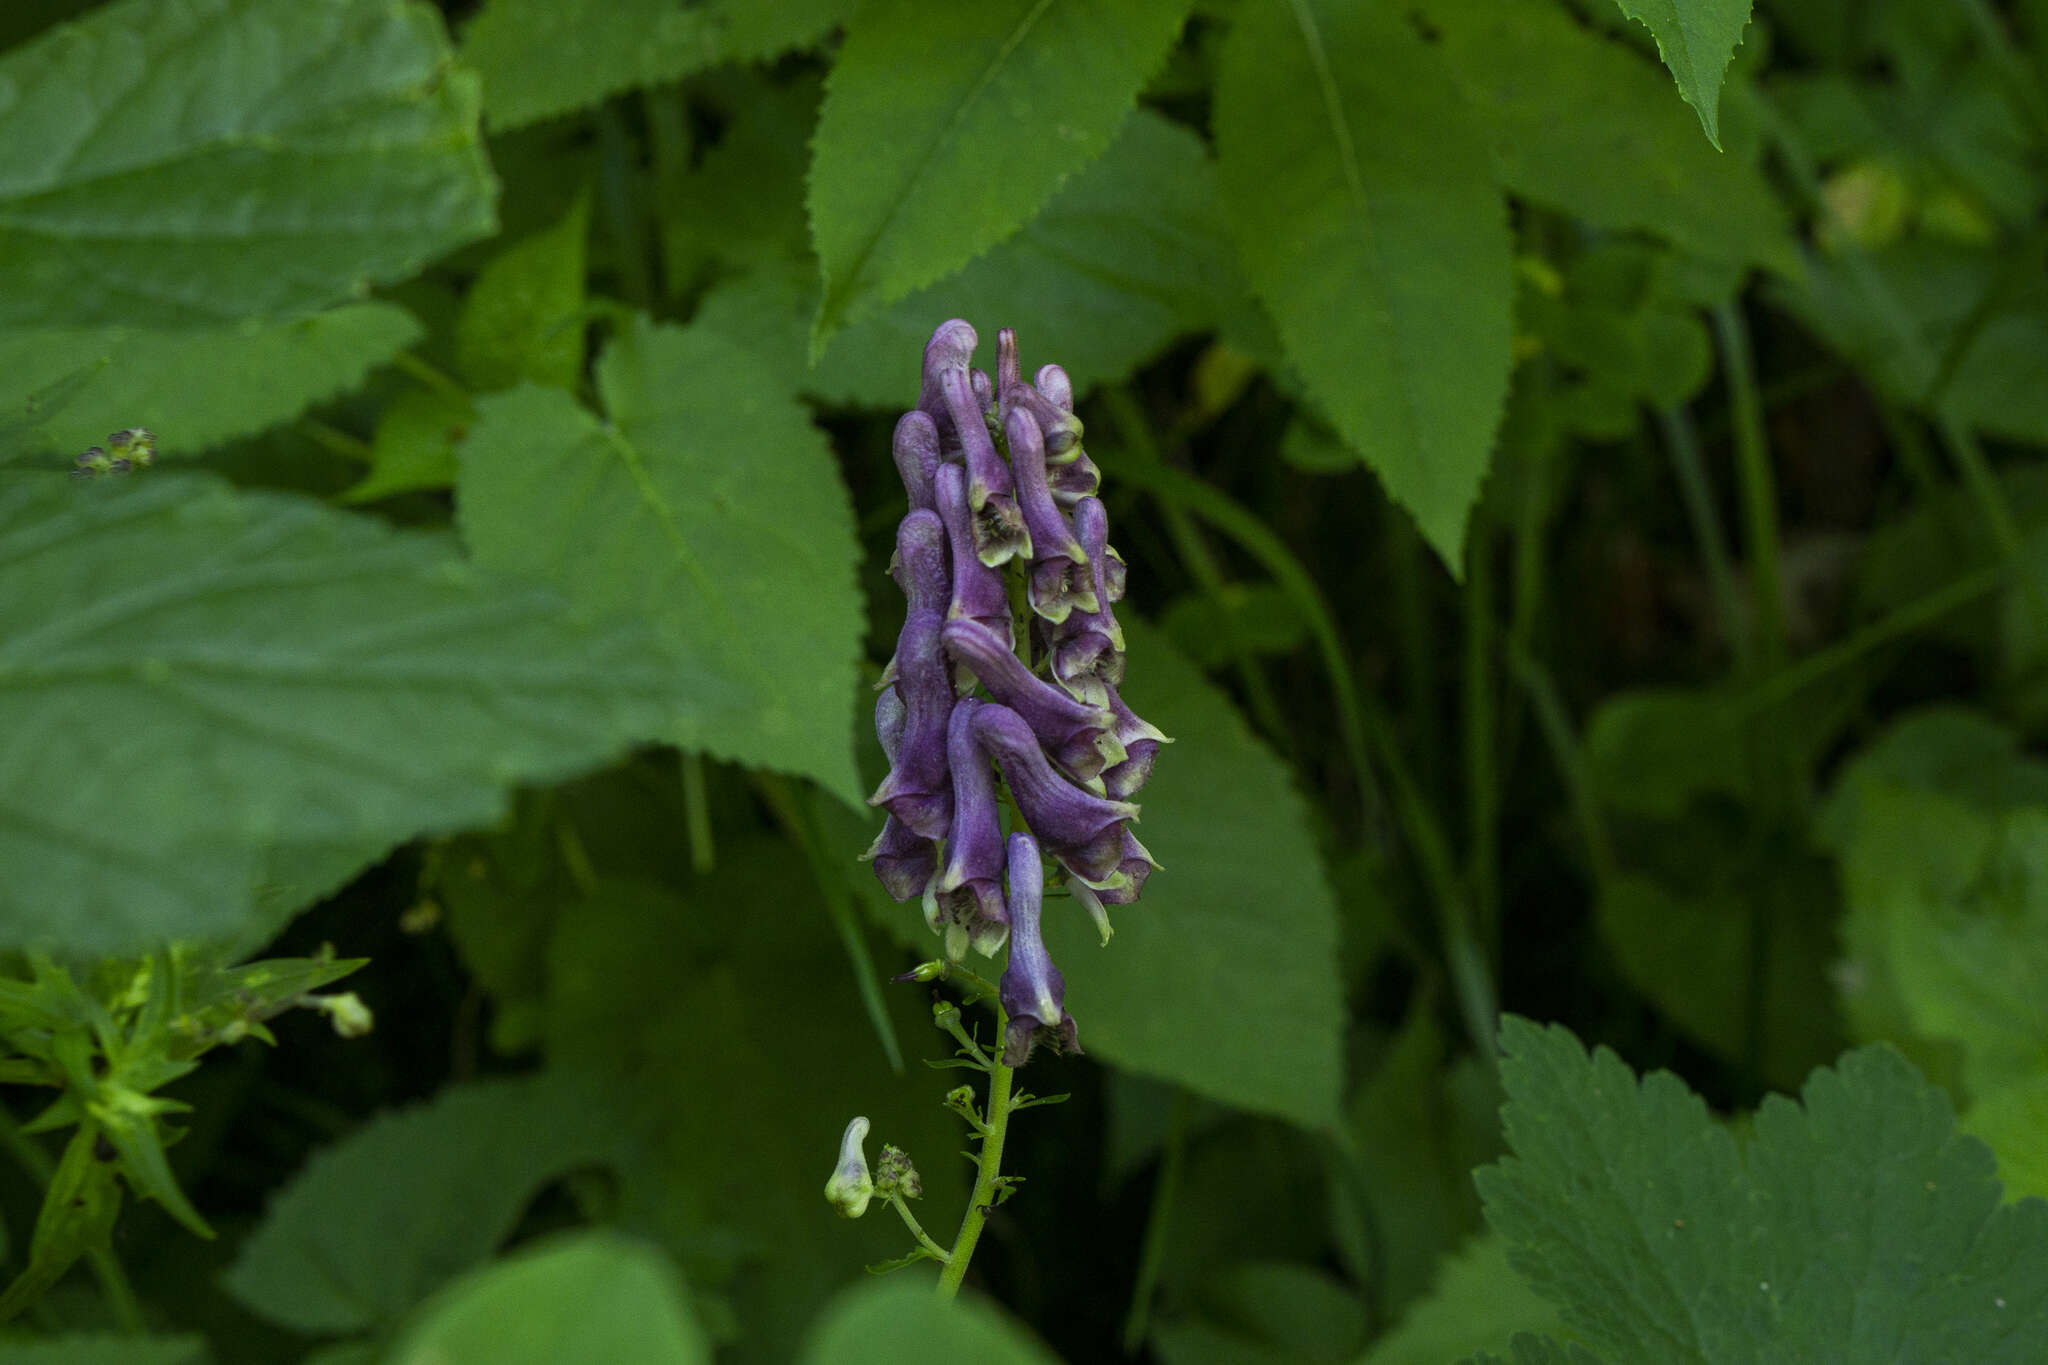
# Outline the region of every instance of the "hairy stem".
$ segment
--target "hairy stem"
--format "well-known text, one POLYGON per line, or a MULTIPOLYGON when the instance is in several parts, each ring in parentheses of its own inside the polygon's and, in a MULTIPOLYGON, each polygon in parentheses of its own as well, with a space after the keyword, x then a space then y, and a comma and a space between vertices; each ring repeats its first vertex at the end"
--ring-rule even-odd
MULTIPOLYGON (((969 1203, 936 1288, 940 1299, 953 1299, 959 1292, 988 1216, 997 1199, 1002 1157, 1010 1115, 1014 1070, 998 1061, 991 1067, 982 1146, 977 1161, 978 1173, 969 1203)), ((999 1050, 1009 1021, 998 1005, 999 1030, 998 1043, 999 1050)))

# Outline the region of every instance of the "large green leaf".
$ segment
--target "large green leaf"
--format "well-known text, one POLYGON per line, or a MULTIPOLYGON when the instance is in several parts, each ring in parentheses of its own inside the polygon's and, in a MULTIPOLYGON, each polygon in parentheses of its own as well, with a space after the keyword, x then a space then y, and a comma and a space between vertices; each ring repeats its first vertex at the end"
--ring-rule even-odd
POLYGON ((0 385, 24 396, 80 368, 91 368, 89 376, 21 447, 0 447, 0 461, 19 450, 72 454, 104 441, 111 430, 141 425, 156 433, 160 458, 197 454, 209 447, 292 419, 309 405, 358 385, 372 367, 420 339, 421 327, 405 310, 387 303, 349 304, 306 317, 255 325, 213 326, 184 330, 67 327, 0 329, 0 385))
POLYGON ((313 1334, 385 1330, 441 1285, 487 1258, 512 1229, 536 1188, 567 1171, 615 1158, 618 1145, 578 1091, 559 1077, 545 1075, 453 1087, 438 1094, 430 1104, 380 1117, 316 1156, 271 1203, 263 1223, 245 1243, 223 1283, 237 1300, 267 1319, 313 1334))
POLYGON ((996 1308, 973 1298, 949 1303, 935 1299, 928 1286, 900 1277, 865 1284, 842 1295, 814 1326, 800 1360, 801 1365, 898 1365, 926 1361, 971 1361, 979 1365, 1058 1365, 1055 1357, 1023 1328, 996 1308))
POLYGON ((611 421, 601 421, 560 391, 526 386, 480 401, 478 421, 461 450, 459 517, 464 536, 481 562, 556 584, 591 612, 635 616, 659 628, 682 662, 667 739, 738 761, 812 776, 846 801, 862 800, 852 758, 855 669, 865 626, 853 570, 859 556, 849 501, 825 440, 782 380, 744 352, 704 331, 655 325, 643 319, 618 336, 601 360, 597 378, 611 421), (687 682, 689 672, 714 678, 710 709, 687 682))
POLYGON ((1395 1328, 1378 1339, 1359 1365, 1438 1365, 1480 1348, 1504 1349, 1516 1332, 1559 1331, 1557 1310, 1527 1287, 1510 1266, 1505 1243, 1497 1236, 1483 1234, 1437 1264, 1435 1285, 1428 1296, 1413 1305, 1395 1328))
POLYGON ((1719 148, 1718 103, 1722 81, 1731 58, 1750 17, 1751 0, 1615 0, 1623 13, 1648 27, 1685 101, 1695 109, 1708 138, 1719 148))
POLYGON ((710 1365, 712 1347, 692 1313, 674 1266, 653 1247, 594 1231, 560 1238, 468 1275, 430 1303, 387 1357, 395 1365, 632 1365, 710 1365))
POLYGON ((1229 702, 1173 652, 1162 634, 1134 620, 1125 622, 1130 672, 1123 694, 1135 710, 1178 741, 1159 753, 1154 777, 1138 796, 1144 817, 1137 832, 1162 864, 1135 906, 1114 911, 1115 938, 1103 947, 1077 905, 1054 903, 1047 917, 1046 936, 1063 971, 1084 1047, 1120 1066, 1172 1080, 1220 1100, 1318 1129, 1338 1122, 1344 1012, 1338 973, 1336 912, 1304 806, 1283 765, 1250 734, 1229 702))
POLYGON ((1609 1050, 1588 1054, 1568 1031, 1509 1017, 1503 1021, 1505 1121, 1513 1156, 1476 1174, 1490 1221, 1509 1244, 1511 1261, 1595 1349, 1635 1365, 1742 1365, 1761 1360, 1951 1360, 2018 1365, 2048 1356, 2048 1205, 2034 1199, 2001 1207, 1990 1150, 1957 1132, 1948 1101, 1887 1047, 1865 1047, 1812 1074, 1798 1102, 1772 1095, 1755 1115, 1753 1139, 1742 1149, 1674 1075, 1659 1071, 1640 1080, 1609 1050))
MULTIPOLYGON (((800 386, 827 403, 905 409, 915 400, 923 345, 938 320, 961 316, 976 324, 987 344, 1001 325, 1016 328, 1030 364, 1058 361, 1080 390, 1124 377, 1179 336, 1232 323, 1253 308, 1216 206, 1215 169, 1196 135, 1146 110, 1133 114, 1103 157, 1073 177, 1023 230, 953 275, 838 333, 800 386)), ((741 343, 780 373, 803 374, 806 330, 815 305, 815 282, 787 270, 765 269, 718 286, 705 300, 697 321, 741 343)))
POLYGON ((557 595, 496 580, 464 563, 447 537, 406 534, 290 496, 237 492, 209 478, 153 471, 100 481, 22 474, 0 483, 0 562, 7 564, 9 591, 0 603, 0 728, 13 737, 0 764, 0 940, 46 940, 84 952, 116 952, 161 938, 226 934, 245 924, 266 850, 280 845, 365 846, 488 821, 513 783, 561 778, 659 730, 673 710, 674 666, 644 632, 591 628, 565 616, 557 595))
POLYGON ((821 41, 853 9, 853 0, 709 0, 708 4, 673 0, 491 0, 463 33, 463 57, 483 74, 485 105, 494 131, 508 129, 599 102, 623 90, 661 84, 721 62, 762 60, 821 41))
POLYGON ((1499 176, 1515 194, 1602 227, 1649 230, 1709 260, 1764 264, 1782 273, 1797 273, 1800 261, 1782 208, 1757 166, 1740 155, 1718 153, 1701 138, 1652 63, 1625 46, 1587 30, 1553 3, 1496 4, 1489 0, 1425 0, 1422 11, 1436 33, 1492 149, 1499 176))
POLYGON ((0 258, 8 261, 9 287, 0 293, 0 327, 111 324, 190 326, 308 312, 414 273, 429 259, 493 229, 495 186, 478 141, 475 78, 453 67, 439 15, 425 4, 362 0, 127 0, 55 29, 0 58, 0 258))
POLYGON ((1025 224, 1070 174, 1102 154, 1179 30, 1190 0, 1128 0, 1109 6, 1086 0, 994 0, 978 5, 930 5, 918 0, 874 0, 861 8, 833 67, 817 132, 808 202, 823 288, 811 346, 817 353, 833 333, 957 269, 1025 224))
POLYGON ((1290 358, 1317 402, 1455 573, 1461 571, 1464 524, 1485 475, 1508 384, 1512 288, 1507 220, 1484 141, 1439 53, 1392 8, 1323 0, 1245 7, 1224 53, 1216 94, 1216 129, 1223 196, 1247 275, 1272 314, 1290 358))

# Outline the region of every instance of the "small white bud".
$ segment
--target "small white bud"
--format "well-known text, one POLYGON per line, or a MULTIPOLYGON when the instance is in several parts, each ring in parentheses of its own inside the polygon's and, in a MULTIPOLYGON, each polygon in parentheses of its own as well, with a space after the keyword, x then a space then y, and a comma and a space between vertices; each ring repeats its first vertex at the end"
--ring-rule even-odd
POLYGON ((864 1151, 864 1142, 870 1128, 869 1119, 857 1116, 847 1126, 843 1135, 838 1163, 824 1190, 825 1197, 843 1217, 854 1219, 864 1215, 874 1191, 874 1186, 864 1151))

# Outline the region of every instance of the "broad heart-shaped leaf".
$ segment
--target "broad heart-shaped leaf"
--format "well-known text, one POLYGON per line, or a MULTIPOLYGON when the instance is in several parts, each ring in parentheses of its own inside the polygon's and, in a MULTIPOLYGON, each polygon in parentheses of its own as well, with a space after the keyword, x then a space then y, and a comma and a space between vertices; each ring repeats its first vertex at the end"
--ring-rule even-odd
POLYGON ((1512 284, 1505 208, 1481 137, 1440 55, 1391 7, 1324 0, 1246 6, 1226 47, 1217 86, 1215 121, 1223 196, 1247 275, 1271 312, 1292 362, 1325 413, 1415 521, 1454 575, 1461 572, 1463 528, 1485 474, 1508 386, 1512 284))
POLYGON ((777 372, 799 374, 802 390, 828 403, 902 409, 915 400, 923 346, 937 320, 962 316, 975 324, 988 347, 1001 325, 1017 329, 1029 373, 1046 360, 1062 364, 1082 394, 1098 383, 1121 379, 1182 335, 1228 326, 1253 308, 1218 209, 1214 166, 1196 135, 1148 110, 1132 114, 1104 156, 1071 178, 1029 224, 962 270, 837 333, 815 367, 805 376, 805 333, 815 308, 816 282, 788 270, 763 269, 712 290, 696 320, 754 351, 777 372))
POLYGON ((606 1233, 584 1232, 562 1236, 470 1274, 428 1305, 387 1358, 395 1365, 456 1365, 460 1362, 488 1362, 492 1365, 710 1365, 712 1348, 683 1295, 675 1267, 653 1247, 606 1233))
POLYGON ((723 62, 760 60, 820 42, 853 8, 854 0, 712 0, 703 4, 680 0, 491 0, 463 33, 462 55, 483 74, 485 107, 494 131, 501 131, 597 103, 620 91, 663 83, 723 62))
POLYGON ((157 1337, 68 1334, 60 1337, 0 1344, 0 1365, 208 1365, 211 1359, 203 1340, 197 1337, 157 1337))
POLYGON ((301 314, 344 300, 371 283, 405 278, 431 258, 493 230, 495 186, 478 141, 476 79, 453 67, 439 16, 429 5, 381 0, 124 0, 45 34, 0 58, 0 259, 8 262, 9 287, 0 293, 0 326, 129 325, 201 326, 257 315, 301 314))
POLYGON ((813 1326, 799 1365, 904 1365, 908 1362, 971 1361, 978 1365, 1057 1365, 1057 1358, 1020 1325, 996 1307, 973 1297, 951 1302, 936 1300, 928 1285, 903 1274, 862 1284, 840 1295, 813 1326))
POLYGON ((274 1200, 223 1282, 240 1303, 267 1319, 313 1334, 386 1330, 442 1284, 486 1259, 512 1229, 529 1199, 541 1185, 571 1170, 613 1160, 619 1146, 580 1092, 565 1077, 542 1075, 468 1084, 445 1089, 426 1105, 378 1117, 314 1157, 274 1200))
POLYGON ((2048 1358, 2048 1203, 2032 1200, 2001 1207, 1990 1149, 1957 1132, 1948 1101, 1888 1047, 1861 1048, 1808 1078, 1799 1104, 1778 1095, 1764 1101, 1744 1149, 1669 1072, 1638 1078, 1606 1048, 1589 1055, 1569 1032, 1509 1016, 1503 1020, 1505 1126, 1513 1155, 1476 1173, 1489 1220, 1508 1243, 1512 1262, 1597 1352, 1632 1364, 1745 1365, 1753 1361, 1850 1360, 2029 1362, 2048 1358))
POLYGON ((1337 964, 1336 911, 1302 801, 1282 764, 1251 736, 1230 703, 1173 651, 1160 631, 1126 619, 1128 674, 1122 694, 1136 712, 1176 739, 1158 754, 1154 777, 1138 795, 1143 817, 1136 831, 1162 865, 1134 906, 1112 910, 1116 936, 1106 948, 1074 902, 1051 902, 1044 926, 1086 1049, 1119 1066, 1169 1079, 1207 1096, 1316 1129, 1338 1123, 1344 1013, 1337 964))
POLYGON ((157 434, 159 460, 194 455, 227 440, 253 434, 297 416, 305 407, 358 385, 370 369, 420 339, 421 327, 404 309, 382 302, 346 305, 300 319, 179 330, 95 328, 0 329, 0 380, 10 392, 27 394, 78 369, 90 368, 91 374, 21 446, 0 444, 0 462, 17 453, 76 452, 105 441, 111 430, 141 426, 157 434))
POLYGON ((0 480, 0 555, 10 585, 0 608, 0 796, 0 940, 112 954, 162 939, 230 935, 247 924, 268 851, 283 845, 358 848, 487 822, 513 783, 562 778, 658 731, 673 710, 674 664, 644 631, 578 625, 554 593, 495 579, 463 561, 449 537, 400 533, 292 496, 238 492, 210 478, 158 470, 96 481, 20 473, 0 480))
POLYGON ((1694 108, 1708 138, 1719 148, 1718 103, 1721 84, 1729 62, 1750 16, 1751 0, 1615 0, 1623 14, 1644 24, 1654 36, 1660 55, 1671 72, 1686 103, 1694 108))
POLYGON ((810 347, 818 355, 833 333, 957 269, 1022 226, 1069 175, 1102 154, 1179 31, 1190 0, 1125 0, 1110 6, 1087 0, 990 0, 974 5, 931 5, 919 0, 872 0, 858 12, 831 72, 815 141, 808 203, 823 289, 810 347))
POLYGON ((1650 231, 1705 259, 1765 265, 1783 274, 1798 274, 1801 261, 1782 206, 1758 167, 1736 154, 1719 154, 1701 138, 1649 58, 1583 27, 1555 3, 1498 4, 1490 0, 1425 0, 1419 11, 1435 32, 1492 150, 1499 177, 1514 194, 1601 227, 1650 231))
POLYGON ((689 687, 679 686, 669 740, 740 762, 809 775, 846 801, 863 800, 852 760, 854 676, 865 623, 853 571, 859 554, 849 501, 826 441, 782 382, 747 354, 710 333, 640 320, 616 339, 600 361, 598 379, 612 421, 605 424, 559 391, 526 386, 479 402, 479 419, 462 448, 457 506, 464 536, 481 562, 555 584, 593 613, 632 615, 657 627, 687 666, 717 678, 719 706, 707 712, 689 687))

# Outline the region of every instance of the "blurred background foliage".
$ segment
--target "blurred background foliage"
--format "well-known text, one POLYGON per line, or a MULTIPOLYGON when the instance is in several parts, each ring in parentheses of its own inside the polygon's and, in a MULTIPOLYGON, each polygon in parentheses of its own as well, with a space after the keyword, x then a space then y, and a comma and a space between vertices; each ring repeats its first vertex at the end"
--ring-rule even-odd
MULTIPOLYGON (((109 201, 32 164, 25 147, 68 145, 74 166, 209 88, 257 121, 297 100, 329 123, 370 127, 361 157, 306 167, 305 203, 389 242, 280 227, 285 256, 205 259, 138 231, 37 256, 27 228, 0 225, 0 452, 17 536, 63 524, 76 556, 35 561, 4 608, 24 659, 53 623, 192 562, 218 537, 348 586, 162 625, 254 656, 307 621, 307 668, 346 670, 362 621, 417 646, 417 689, 263 701, 263 716, 407 762, 315 780, 272 753, 245 770, 240 722, 183 714, 154 752, 26 740, 10 774, 1 1023, 15 1083, 0 1174, 9 1272, 40 1292, 19 1323, 39 1334, 150 1327, 148 1340, 0 1345, 0 1361, 1153 1359, 1162 1365, 1426 1365, 1558 1324, 1487 1234, 1469 1172, 1502 1149, 1491 1059, 1500 1008, 1563 1023, 1739 1115, 1854 1042, 1903 1049, 1995 1151, 2009 1194, 2048 1193, 2048 8, 2037 0, 1763 0, 1717 89, 1672 78, 1643 26, 1602 0, 1057 5, 986 71, 1011 6, 671 1, 355 6, 207 0, 180 48, 132 6, 29 0, 0 11, 0 224, 109 201), (1089 1057, 1042 1059, 1026 1074, 1072 1101, 1019 1119, 1007 1168, 1027 1178, 991 1225, 972 1282, 1009 1313, 926 1322, 917 1269, 830 1311, 864 1265, 897 1254, 887 1217, 841 1225, 818 1195, 838 1133, 855 1112, 924 1171, 929 1226, 966 1196, 957 1127, 920 1064, 945 1054, 923 989, 886 978, 931 954, 914 907, 891 905, 855 860, 882 758, 862 732, 867 684, 894 641, 901 601, 884 575, 903 502, 886 451, 939 320, 1019 331, 1027 362, 1070 372, 1129 567, 1131 703, 1177 738, 1145 795, 1145 838, 1166 867, 1103 948, 1066 910, 1047 925, 1089 1057), (124 514, 150 532, 67 522, 49 473, 111 426, 159 435, 124 514), (120 1204, 113 1176, 52 1172, 61 1119, 124 1140, 114 1162, 137 1197, 109 1224, 50 1229, 42 1189, 53 1177, 120 1204), (171 1030, 245 957, 298 962, 291 983, 179 1035, 222 1049, 195 1070, 147 1030, 171 1030), (315 1012, 277 1013, 333 977, 321 945, 369 962, 347 982, 376 1013, 369 1037, 343 1038, 315 1012), (124 883, 27 814, 113 821, 141 869, 124 883), (692 572, 648 527, 674 512, 735 607, 721 618, 694 595, 692 572), (307 62, 288 81, 225 81, 237 63, 307 62)), ((170 156, 139 204, 164 223, 230 213, 208 188, 284 172, 170 156)), ((156 727, 125 692, 0 710, 12 730, 156 727)))

